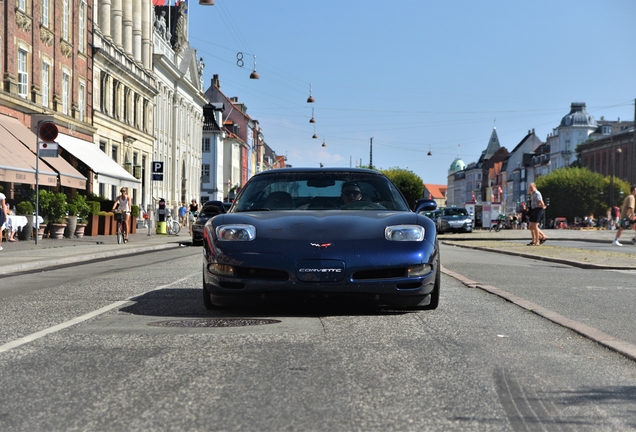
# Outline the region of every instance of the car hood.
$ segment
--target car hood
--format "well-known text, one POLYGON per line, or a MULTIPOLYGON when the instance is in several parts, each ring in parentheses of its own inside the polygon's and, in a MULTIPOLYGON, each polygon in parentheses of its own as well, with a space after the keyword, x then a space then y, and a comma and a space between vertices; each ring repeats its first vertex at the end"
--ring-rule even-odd
POLYGON ((392 225, 414 224, 424 226, 426 230, 426 240, 434 244, 435 239, 435 227, 431 220, 424 216, 409 212, 394 212, 346 211, 285 211, 281 212, 275 211, 253 212, 224 214, 215 217, 208 227, 229 224, 250 224, 256 227, 257 239, 275 239, 296 240, 305 239, 318 242, 327 242, 335 240, 359 240, 384 238, 385 227, 392 225))

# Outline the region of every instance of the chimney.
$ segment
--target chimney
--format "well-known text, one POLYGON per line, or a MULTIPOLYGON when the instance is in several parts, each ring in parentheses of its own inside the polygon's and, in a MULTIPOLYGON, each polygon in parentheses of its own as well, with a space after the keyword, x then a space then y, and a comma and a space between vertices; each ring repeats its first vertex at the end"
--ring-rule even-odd
POLYGON ((212 80, 212 85, 220 90, 220 83, 219 76, 218 74, 214 74, 212 80))

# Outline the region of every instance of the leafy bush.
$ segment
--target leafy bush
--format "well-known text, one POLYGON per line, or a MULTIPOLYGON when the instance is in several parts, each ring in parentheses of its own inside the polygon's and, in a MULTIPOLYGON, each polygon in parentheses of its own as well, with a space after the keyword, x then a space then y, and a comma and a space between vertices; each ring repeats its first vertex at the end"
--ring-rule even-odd
POLYGON ((131 216, 134 217, 138 217, 139 215, 139 206, 135 205, 132 205, 131 208, 131 216))
POLYGON ((75 214, 81 218, 85 218, 89 213, 91 209, 87 200, 84 195, 77 194, 73 200, 69 205, 69 215, 71 211, 71 206, 75 207, 75 214))
POLYGON ((100 203, 96 201, 87 201, 86 203, 88 207, 87 211, 89 215, 97 215, 100 211, 100 203))
POLYGON ((34 208, 33 204, 29 201, 20 201, 16 206, 17 213, 20 215, 32 215, 34 212, 34 208))
MULTIPOLYGON (((605 216, 609 207, 610 195, 610 178, 591 171, 586 168, 570 168, 558 169, 536 180, 537 189, 540 191, 545 203, 549 198, 550 204, 546 211, 546 218, 551 219, 558 217, 566 217, 571 222, 576 216, 580 217, 591 214, 598 216, 605 216)), ((614 178, 614 205, 622 206, 621 191, 625 197, 630 193, 630 185, 623 180, 614 178)))
POLYGON ((421 198, 424 191, 424 185, 421 178, 411 171, 397 167, 386 170, 379 170, 389 178, 402 193, 406 199, 410 207, 413 208, 417 200, 421 198))

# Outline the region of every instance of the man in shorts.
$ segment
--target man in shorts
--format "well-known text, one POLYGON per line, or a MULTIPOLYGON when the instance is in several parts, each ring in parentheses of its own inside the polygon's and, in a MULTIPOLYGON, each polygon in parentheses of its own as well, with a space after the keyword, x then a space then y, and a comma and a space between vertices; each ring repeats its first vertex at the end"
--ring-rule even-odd
MULTIPOLYGON (((631 194, 625 197, 621 210, 621 220, 614 241, 611 243, 615 246, 623 246, 619 241, 619 237, 620 237, 624 229, 630 229, 629 225, 631 224, 631 228, 636 230, 636 224, 634 224, 634 212, 636 197, 636 186, 632 186, 631 190, 631 194)), ((636 244, 636 234, 631 243, 636 244)))

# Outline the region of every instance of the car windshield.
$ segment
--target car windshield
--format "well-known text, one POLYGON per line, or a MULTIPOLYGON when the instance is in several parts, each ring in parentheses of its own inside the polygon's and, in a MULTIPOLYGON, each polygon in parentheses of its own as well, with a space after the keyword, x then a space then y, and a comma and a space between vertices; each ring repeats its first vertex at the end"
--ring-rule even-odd
POLYGON ((388 210, 411 211, 399 191, 385 176, 373 173, 338 171, 309 171, 307 172, 280 172, 256 176, 252 178, 238 196, 235 203, 235 211, 301 210, 388 210))
POLYGON ((445 208, 444 211, 443 215, 446 216, 468 216, 468 211, 464 208, 445 208))

